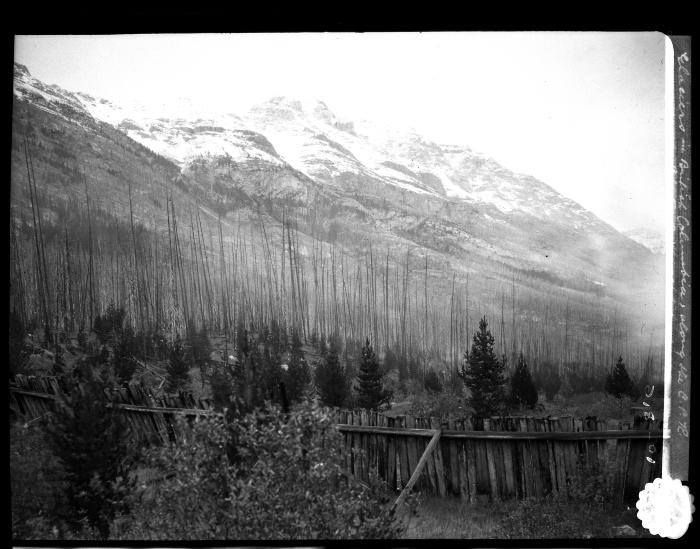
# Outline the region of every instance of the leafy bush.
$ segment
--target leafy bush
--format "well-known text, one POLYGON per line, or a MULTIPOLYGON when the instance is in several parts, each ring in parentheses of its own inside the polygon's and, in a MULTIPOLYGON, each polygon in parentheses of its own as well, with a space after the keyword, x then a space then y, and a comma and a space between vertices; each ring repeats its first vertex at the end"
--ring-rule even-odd
POLYGON ((133 511, 123 522, 118 537, 125 539, 273 539, 388 538, 400 536, 405 526, 395 513, 386 507, 390 500, 384 484, 374 477, 367 486, 344 474, 344 458, 339 452, 342 436, 335 428, 333 415, 329 410, 305 403, 286 414, 271 405, 230 422, 223 418, 197 419, 188 430, 183 419, 181 427, 184 433, 181 441, 150 450, 145 465, 161 474, 163 479, 149 487, 142 486, 130 500, 133 511))
POLYGON ((411 403, 411 406, 408 413, 411 415, 423 417, 439 417, 450 414, 460 417, 466 416, 468 411, 462 395, 447 391, 444 392, 416 394, 411 403))
POLYGON ((220 411, 231 406, 231 398, 235 391, 235 379, 231 374, 222 368, 214 368, 210 375, 209 380, 214 409, 220 411))
POLYGON ((442 384, 436 372, 432 368, 425 374, 424 386, 427 391, 433 393, 438 393, 442 391, 442 384))
POLYGON ((56 509, 64 503, 61 496, 65 488, 62 468, 47 445, 44 434, 38 422, 24 426, 16 423, 10 427, 10 482, 12 525, 12 539, 38 539, 51 537, 53 528, 58 528, 57 521, 52 519, 56 514, 56 509))
POLYGON ((81 386, 57 401, 52 420, 47 426, 47 438, 51 449, 60 462, 65 473, 66 487, 66 512, 62 518, 74 529, 85 527, 82 518, 104 538, 108 536, 110 523, 117 512, 123 510, 120 501, 123 495, 122 489, 129 489, 128 481, 119 488, 114 484, 120 480, 127 481, 131 454, 127 437, 128 427, 124 418, 113 409, 105 406, 104 390, 107 383, 96 377, 89 377, 81 386))

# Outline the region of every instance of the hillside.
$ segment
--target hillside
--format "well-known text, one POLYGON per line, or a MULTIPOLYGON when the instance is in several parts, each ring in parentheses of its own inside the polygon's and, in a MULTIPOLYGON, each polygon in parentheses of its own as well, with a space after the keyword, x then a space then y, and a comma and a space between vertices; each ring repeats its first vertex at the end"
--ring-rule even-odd
MULTIPOLYGON (((663 318, 663 256, 655 254, 535 178, 513 172, 465 146, 432 143, 416 133, 397 132, 365 122, 340 120, 321 102, 307 104, 287 97, 272 98, 245 113, 198 116, 196 108, 184 110, 181 118, 169 118, 45 84, 33 78, 25 67, 15 64, 15 94, 13 107, 12 208, 22 249, 31 250, 32 226, 24 138, 33 164, 47 243, 54 243, 48 262, 66 267, 65 250, 72 241, 83 262, 72 267, 90 272, 95 312, 112 300, 126 301, 133 322, 146 324, 146 307, 170 326, 182 325, 185 316, 221 326, 243 315, 261 320, 279 313, 286 321, 304 323, 309 333, 342 330, 360 340, 367 331, 380 340, 455 358, 466 345, 469 329, 483 313, 500 326, 500 343, 504 351, 520 347, 564 361, 589 356, 599 360, 630 347, 641 357, 650 343, 648 326, 656 328, 655 344, 661 341, 663 318), (92 241, 70 233, 89 224, 97 240, 99 266, 88 269, 86 257, 92 241), (175 283, 190 300, 173 300, 168 272, 183 275, 175 283), (172 255, 175 216, 181 233, 176 248, 183 259, 176 265, 172 255), (120 263, 125 280, 117 281, 120 263), (146 272, 137 275, 147 257, 146 272)), ((22 306, 38 315, 39 299, 24 292, 22 306)), ((32 276, 31 258, 23 257, 18 272, 29 281, 32 276)), ((53 310, 66 309, 53 288, 53 310)))

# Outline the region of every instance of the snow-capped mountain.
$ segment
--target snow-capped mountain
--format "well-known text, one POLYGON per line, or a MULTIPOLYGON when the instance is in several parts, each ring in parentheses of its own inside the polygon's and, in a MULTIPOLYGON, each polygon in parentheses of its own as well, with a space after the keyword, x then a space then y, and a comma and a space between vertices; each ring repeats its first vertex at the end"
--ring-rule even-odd
POLYGON ((486 156, 474 152, 467 146, 434 143, 413 132, 402 132, 364 121, 356 122, 342 121, 321 101, 305 102, 285 97, 274 97, 241 114, 221 113, 213 117, 196 116, 196 108, 190 103, 182 106, 180 112, 190 112, 189 117, 168 118, 150 115, 141 107, 126 108, 80 93, 73 94, 55 86, 48 86, 33 78, 24 66, 15 65, 15 95, 40 101, 44 107, 64 116, 72 109, 113 125, 141 144, 183 167, 196 157, 226 155, 239 162, 257 159, 276 165, 286 163, 315 180, 331 183, 344 174, 362 177, 420 195, 492 206, 505 215, 517 210, 537 218, 566 215, 573 226, 580 228, 601 222, 594 215, 533 177, 511 172, 486 156))
MULTIPOLYGON (((396 130, 365 121, 340 120, 323 101, 302 101, 287 97, 276 97, 260 103, 243 113, 218 113, 184 100, 177 110, 162 108, 162 112, 136 105, 116 105, 107 100, 45 84, 31 76, 26 67, 16 64, 14 86, 16 100, 93 134, 101 124, 110 126, 113 140, 124 135, 172 163, 196 201, 240 208, 248 200, 276 200, 308 217, 314 211, 314 224, 320 223, 327 230, 332 223, 348 234, 347 243, 360 246, 363 239, 376 239, 389 247, 418 246, 458 269, 467 270, 480 266, 491 272, 513 269, 538 275, 549 282, 599 293, 600 287, 623 292, 635 281, 647 287, 658 268, 643 240, 628 238, 575 202, 533 177, 513 172, 464 145, 434 143, 413 131, 396 130), (228 195, 236 193, 236 202, 228 195)), ((133 169, 111 167, 110 173, 133 169)), ((90 139, 87 135, 76 139, 83 143, 90 139)))

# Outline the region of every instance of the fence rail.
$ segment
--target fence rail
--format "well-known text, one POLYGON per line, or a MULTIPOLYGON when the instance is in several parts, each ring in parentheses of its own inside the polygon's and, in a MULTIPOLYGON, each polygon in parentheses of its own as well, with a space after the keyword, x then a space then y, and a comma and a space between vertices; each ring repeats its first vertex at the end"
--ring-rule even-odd
MULTIPOLYGON (((614 492, 621 498, 634 500, 645 484, 660 475, 662 438, 660 421, 624 422, 593 418, 554 417, 434 418, 403 416, 392 417, 374 412, 337 410, 337 427, 343 437, 343 455, 349 472, 365 482, 373 471, 403 495, 407 486, 443 496, 454 495, 471 502, 485 496, 493 500, 566 493, 569 481, 581 463, 607 467, 611 472, 614 492)), ((156 398, 149 390, 137 384, 104 393, 108 404, 126 416, 135 439, 152 441, 174 440, 177 436, 174 418, 178 415, 195 416, 216 414, 209 399, 197 399, 187 393, 156 398)), ((70 390, 56 378, 36 378, 18 375, 10 385, 11 406, 22 417, 37 418, 50 411, 57 394, 70 390)))

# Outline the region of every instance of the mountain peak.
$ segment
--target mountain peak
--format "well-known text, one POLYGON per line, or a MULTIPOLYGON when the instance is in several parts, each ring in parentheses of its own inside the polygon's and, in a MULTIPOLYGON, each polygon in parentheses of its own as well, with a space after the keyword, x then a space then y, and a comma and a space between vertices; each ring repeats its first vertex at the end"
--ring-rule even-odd
POLYGON ((272 111, 285 110, 292 111, 299 115, 314 116, 318 118, 335 120, 337 117, 329 108, 325 102, 315 97, 287 96, 275 96, 253 106, 251 110, 256 111, 272 111))
POLYGON ((14 78, 23 78, 21 77, 28 78, 32 76, 26 66, 16 62, 14 64, 14 78))

